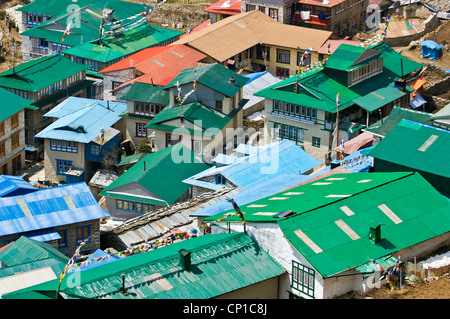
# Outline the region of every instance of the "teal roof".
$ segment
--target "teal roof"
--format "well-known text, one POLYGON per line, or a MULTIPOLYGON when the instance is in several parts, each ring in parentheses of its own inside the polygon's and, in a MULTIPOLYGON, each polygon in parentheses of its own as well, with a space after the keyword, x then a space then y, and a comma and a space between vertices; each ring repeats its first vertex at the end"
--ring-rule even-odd
POLYGON ((130 88, 120 99, 135 101, 153 103, 164 105, 169 105, 169 100, 170 92, 163 89, 163 86, 155 85, 144 83, 134 82, 130 88))
POLYGON ((22 236, 15 241, 6 248, 0 253, 0 261, 9 267, 11 266, 15 266, 27 263, 51 258, 56 259, 62 262, 67 263, 69 258, 50 245, 46 243, 42 243, 24 236, 22 236))
POLYGON ((336 101, 337 92, 340 94, 340 111, 355 104, 371 112, 411 91, 408 86, 405 93, 394 88, 394 81, 401 76, 400 58, 403 62, 403 71, 405 75, 419 69, 423 66, 404 57, 383 43, 370 47, 371 53, 370 58, 383 57, 383 72, 350 87, 346 87, 346 69, 351 65, 345 65, 355 60, 357 56, 364 53, 362 48, 342 44, 339 48, 343 47, 354 53, 347 58, 343 52, 339 53, 336 58, 332 59, 336 51, 330 56, 324 67, 299 75, 298 85, 302 88, 299 93, 295 92, 294 87, 297 77, 293 76, 253 94, 257 96, 297 104, 333 113, 337 112, 336 101), (342 64, 342 70, 338 68, 340 60, 342 64), (342 79, 342 71, 345 75, 342 79))
POLYGON ((118 198, 129 199, 133 198, 137 201, 160 205, 171 205, 182 195, 189 189, 190 185, 182 183, 184 179, 208 168, 195 153, 180 143, 165 148, 153 153, 148 154, 142 158, 99 194, 102 196, 118 198), (127 193, 120 190, 122 186, 133 184, 134 182, 149 191, 149 197, 139 196, 134 197, 135 193, 127 193), (120 194, 115 193, 120 191, 120 194))
POLYGON ((74 47, 67 49, 62 52, 65 55, 75 56, 101 62, 108 62, 130 55, 148 47, 156 46, 165 41, 173 39, 174 40, 184 32, 156 26, 154 26, 145 23, 130 30, 114 35, 105 36, 101 38, 101 43, 99 43, 98 39, 83 43, 74 47))
POLYGON ((330 68, 340 70, 350 70, 356 68, 373 60, 373 58, 377 58, 380 54, 380 52, 373 52, 373 50, 367 50, 366 48, 347 44, 342 44, 331 54, 326 62, 327 67, 330 68))
POLYGON ((198 129, 199 130, 188 129, 191 133, 196 135, 213 136, 217 133, 217 130, 221 131, 232 118, 224 114, 206 106, 198 102, 194 102, 180 106, 178 104, 171 107, 169 105, 159 112, 150 122, 146 127, 150 129, 172 131, 180 127, 173 125, 172 119, 180 119, 182 114, 183 119, 193 123, 196 121, 201 121, 202 130, 198 129))
MULTIPOLYGON (((450 200, 436 191, 419 173, 413 173, 403 177, 329 204, 306 213, 280 220, 278 224, 286 238, 304 257, 321 276, 326 277, 363 265, 374 259, 380 258, 402 250, 438 236, 450 232, 450 200), (368 239, 369 229, 381 224, 381 242, 377 244, 368 239)), ((366 181, 371 179, 378 173, 364 173, 366 181)), ((291 205, 291 209, 296 209, 296 205, 291 205)))
MULTIPOLYGON (((113 16, 117 20, 121 20, 140 13, 144 11, 144 6, 141 4, 118 0, 96 0, 92 1, 80 0, 76 2, 65 0, 64 1, 54 0, 47 1, 43 0, 37 0, 21 8, 21 11, 31 12, 52 15, 53 19, 48 20, 41 24, 25 31, 21 35, 39 38, 43 38, 50 42, 61 43, 63 33, 66 28, 69 21, 67 13, 81 7, 79 15, 80 17, 76 25, 72 24, 70 32, 65 38, 64 45, 75 46, 98 38, 99 34, 99 27, 101 23, 102 10, 106 8, 110 8, 114 10, 113 16)), ((109 31, 110 26, 104 26, 105 31, 109 31)))
MULTIPOLYGON (((276 222, 280 219, 273 216, 277 214, 289 210, 293 210, 298 214, 302 214, 343 199, 378 187, 384 184, 403 178, 412 174, 411 172, 403 172, 399 173, 384 173, 368 174, 369 173, 336 174, 299 186, 290 189, 261 199, 240 207, 244 215, 245 220, 249 222, 276 222)), ((230 210, 210 217, 204 218, 203 221, 212 221, 220 219, 226 214, 234 211, 230 204, 230 210)), ((233 215, 225 219, 228 222, 240 222, 238 216, 233 215)))
POLYGON ((365 130, 378 135, 386 136, 401 120, 406 119, 419 123, 427 124, 432 125, 432 115, 434 114, 394 106, 394 107, 388 116, 384 117, 383 120, 378 121, 367 128, 365 130))
POLYGON ((0 99, 1 103, 0 110, 1 108, 0 117, 0 122, 1 122, 23 109, 29 105, 34 101, 25 99, 0 87, 0 99))
MULTIPOLYGON (((244 233, 232 233, 201 236, 182 241, 153 250, 128 257, 108 264, 85 270, 80 277, 80 286, 72 287, 67 275, 62 281, 60 293, 65 299, 97 299, 101 298, 128 299, 210 299, 278 276, 285 272, 284 268, 244 233), (180 265, 180 249, 184 249, 190 252, 191 264, 190 270, 183 269, 180 265), (122 278, 121 274, 125 274, 125 286, 129 295, 125 296, 118 290, 122 287, 122 278)), ((35 297, 33 298, 48 298, 49 293, 55 291, 58 279, 2 296, 6 299, 35 297), (47 290, 47 294, 39 293, 47 290)))
POLYGON ((182 87, 182 85, 194 82, 194 73, 196 77, 197 82, 229 97, 233 96, 247 83, 249 79, 232 71, 218 63, 213 63, 211 64, 207 64, 191 68, 185 69, 178 74, 175 78, 166 85, 165 89, 176 87, 177 81, 182 87), (235 79, 235 85, 230 80, 233 76, 235 79))
POLYGON ((450 179, 450 131, 406 120, 402 120, 367 154, 381 160, 404 166, 413 169, 445 177, 450 179))
POLYGON ((20 64, 15 67, 15 74, 13 68, 1 73, 0 74, 0 87, 16 89, 31 92, 36 92, 51 85, 87 69, 88 65, 82 65, 71 61, 65 57, 60 55, 53 55, 39 58, 20 64))

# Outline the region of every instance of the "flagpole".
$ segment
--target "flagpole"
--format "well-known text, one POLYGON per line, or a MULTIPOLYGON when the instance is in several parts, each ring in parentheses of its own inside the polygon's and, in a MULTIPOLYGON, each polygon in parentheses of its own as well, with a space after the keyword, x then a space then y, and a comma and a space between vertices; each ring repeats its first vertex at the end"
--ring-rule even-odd
MULTIPOLYGON (((338 91, 336 98, 337 111, 336 120, 336 131, 337 147, 339 147, 339 114, 340 98, 340 94, 338 91)), ((337 159, 337 156, 336 157, 337 159)))

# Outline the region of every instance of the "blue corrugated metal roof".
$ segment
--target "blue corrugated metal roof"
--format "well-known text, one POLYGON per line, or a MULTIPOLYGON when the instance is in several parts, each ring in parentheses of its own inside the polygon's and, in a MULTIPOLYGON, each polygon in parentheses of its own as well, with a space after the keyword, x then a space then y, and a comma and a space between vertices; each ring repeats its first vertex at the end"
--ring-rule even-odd
MULTIPOLYGON (((231 196, 239 206, 244 205, 263 198, 267 197, 285 190, 293 186, 303 182, 311 178, 313 176, 305 175, 286 174, 282 174, 247 190, 245 190, 231 196)), ((192 217, 201 217, 212 216, 234 208, 227 200, 223 200, 213 204, 188 215, 192 217)))
POLYGON ((81 222, 108 217, 111 216, 99 206, 99 205, 86 183, 82 182, 61 186, 43 189, 21 196, 0 198, 0 235, 16 234, 81 222))
POLYGON ((32 192, 37 191, 37 189, 18 176, 0 175, 0 197, 13 196, 26 194, 32 192))
POLYGON ((65 100, 56 106, 44 115, 46 117, 61 118, 71 114, 82 109, 96 105, 102 107, 106 109, 108 108, 112 111, 119 115, 124 112, 127 108, 127 104, 122 102, 108 101, 93 99, 77 97, 70 96, 65 100))
MULTIPOLYGON (((245 190, 261 184, 283 174, 294 174, 301 175, 321 164, 322 161, 315 159, 291 141, 287 140, 282 141, 260 146, 255 152, 254 147, 245 147, 245 151, 249 154, 244 161, 240 161, 232 164, 221 169, 220 174, 237 186, 245 190)), ((204 172, 202 172, 183 181, 192 185, 192 181, 204 176, 204 172)))
POLYGON ((106 130, 122 118, 118 114, 99 105, 96 104, 91 106, 87 106, 64 116, 48 126, 35 136, 39 138, 47 138, 60 140, 73 141, 81 143, 88 143, 100 135, 101 126, 106 130))

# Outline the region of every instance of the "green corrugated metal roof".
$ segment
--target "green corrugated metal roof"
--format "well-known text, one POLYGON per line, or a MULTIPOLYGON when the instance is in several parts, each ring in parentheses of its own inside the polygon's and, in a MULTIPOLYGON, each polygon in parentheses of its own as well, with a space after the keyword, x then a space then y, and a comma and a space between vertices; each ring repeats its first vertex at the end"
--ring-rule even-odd
POLYGON ((30 92, 35 92, 67 78, 88 68, 88 66, 75 63, 60 55, 50 55, 52 56, 43 57, 20 64, 15 67, 15 76, 12 69, 0 73, 0 86, 10 88, 22 90, 30 92))
POLYGON ((108 62, 137 52, 145 48, 155 46, 167 40, 173 39, 184 33, 182 31, 159 27, 147 24, 143 24, 130 30, 123 32, 119 34, 102 37, 103 45, 99 44, 94 40, 80 44, 80 45, 67 49, 62 52, 63 54, 85 58, 96 61, 103 62, 108 62))
POLYGON ((63 262, 67 262, 70 259, 55 248, 46 243, 42 243, 38 241, 28 238, 22 235, 19 239, 14 242, 4 250, 0 254, 0 261, 1 261, 8 266, 15 266, 27 263, 45 259, 52 258, 59 260, 63 262))
MULTIPOLYGON (((63 297, 69 299, 94 299, 101 298, 124 299, 207 299, 216 297, 266 280, 280 275, 286 270, 244 233, 233 233, 202 236, 186 240, 154 250, 129 257, 107 264, 82 271, 80 278, 80 285, 76 287, 68 286, 69 282, 68 275, 63 279, 60 292, 63 297), (184 270, 179 264, 181 248, 191 252, 191 270, 184 270), (122 286, 122 273, 125 273, 125 286, 130 295, 124 296, 119 290, 122 286)), ((57 286, 57 279, 49 282, 4 295, 5 299, 20 298, 27 296, 40 297, 35 293, 41 291, 54 291, 57 286)), ((42 294, 42 298, 48 297, 42 294)))
POLYGON ((431 117, 432 119, 432 114, 430 113, 413 110, 394 106, 394 107, 388 116, 384 117, 382 121, 381 120, 375 123, 365 130, 379 135, 386 136, 401 120, 406 119, 416 122, 426 124, 432 124, 431 117))
MULTIPOLYGON (((54 16, 54 18, 46 21, 39 25, 25 31, 21 35, 39 38, 43 38, 50 42, 61 43, 63 31, 67 26, 67 24, 70 20, 67 16, 68 12, 71 12, 76 9, 81 8, 79 15, 80 19, 76 21, 76 25, 73 24, 69 34, 65 38, 64 45, 76 46, 94 39, 98 38, 102 12, 103 8, 112 8, 114 11, 113 15, 116 20, 127 18, 143 11, 145 7, 141 4, 117 0, 101 0, 93 1, 80 0, 76 2, 67 0, 63 1, 47 1, 43 0, 41 1, 35 1, 21 8, 21 11, 32 12, 54 16), (52 30, 58 25, 57 30, 52 30)), ((109 31, 109 26, 104 26, 105 31, 109 31)), ((79 14, 76 11, 75 15, 79 14)))
POLYGON ((417 123, 407 120, 402 120, 367 154, 383 161, 390 162, 410 168, 449 178, 450 176, 450 131, 441 129, 423 124, 417 123))
POLYGON ((3 105, 8 107, 2 107, 2 110, 0 114, 0 122, 1 122, 18 112, 25 108, 33 102, 32 100, 25 99, 0 87, 0 100, 3 105))
MULTIPOLYGON (((344 198, 369 190, 413 174, 410 172, 402 172, 400 173, 383 173, 369 174, 365 173, 337 174, 314 181, 259 200, 240 207, 246 221, 253 222, 275 222, 279 220, 275 215, 284 211, 291 210, 301 214, 343 199, 344 198)), ((230 203, 230 210, 223 213, 204 218, 203 221, 209 221, 218 220, 226 214, 234 211, 230 203)), ((239 221, 237 214, 226 218, 226 221, 239 221)))
POLYGON ((127 156, 123 158, 122 159, 118 166, 129 165, 129 164, 133 164, 140 160, 145 154, 143 153, 138 153, 133 155, 127 156))
MULTIPOLYGON (((365 264, 373 259, 379 258, 412 246, 450 231, 450 200, 436 191, 418 172, 402 178, 382 185, 378 187, 324 206, 304 214, 281 220, 277 223, 288 240, 324 278, 365 264), (368 239, 369 229, 375 225, 381 225, 381 241, 378 245, 373 243, 368 239)), ((367 180, 377 173, 365 173, 367 180)))
POLYGON ((371 92, 363 96, 361 96, 353 100, 353 102, 362 108, 370 112, 374 111, 386 104, 396 100, 406 94, 396 89, 392 86, 388 86, 386 87, 382 87, 371 92))
POLYGON ((342 70, 347 70, 351 69, 351 66, 357 59, 366 49, 366 48, 346 44, 342 44, 331 54, 326 62, 326 66, 333 69, 342 70))
MULTIPOLYGON (((129 169, 100 193, 101 196, 120 198, 127 195, 133 196, 135 194, 112 194, 116 189, 128 184, 137 183, 165 201, 167 205, 174 203, 181 195, 189 189, 190 185, 183 183, 181 181, 210 167, 203 163, 199 157, 193 152, 180 143, 173 146, 168 147, 153 153, 148 154, 136 163, 129 169), (178 160, 184 160, 180 163, 176 162, 178 154, 183 157, 178 160)), ((161 206, 161 201, 157 203, 161 206)))
MULTIPOLYGON (((338 70, 329 68, 328 65, 333 64, 339 65, 340 60, 344 70, 348 68, 347 64, 354 60, 362 53, 364 49, 353 46, 348 46, 349 52, 354 52, 348 56, 341 54, 344 50, 332 59, 336 51, 329 58, 326 63, 326 67, 313 71, 308 72, 300 75, 298 83, 304 89, 299 93, 295 93, 294 87, 297 77, 293 76, 281 82, 275 84, 253 94, 254 95, 276 100, 302 105, 333 113, 337 112, 336 103, 336 96, 339 91, 340 95, 340 111, 356 103, 365 109, 371 112, 397 98, 405 94, 393 88, 394 81, 401 76, 400 60, 402 57, 403 63, 403 70, 404 74, 408 74, 423 66, 420 64, 409 60, 393 50, 388 46, 383 43, 372 46, 371 49, 377 50, 382 53, 371 57, 378 56, 383 57, 383 72, 350 87, 346 87, 346 79, 343 79, 341 73, 344 72, 346 77, 346 73, 336 66, 338 70)), ((407 86, 407 93, 412 90, 407 86)))
POLYGON ((134 82, 131 87, 120 99, 134 101, 154 103, 164 105, 168 105, 169 103, 170 92, 163 89, 163 86, 155 85, 144 83, 134 82))
POLYGON ((212 89, 229 97, 234 96, 249 80, 247 77, 241 76, 218 63, 214 63, 186 69, 185 69, 178 74, 165 88, 167 89, 172 87, 176 87, 177 82, 181 85, 194 82, 194 73, 196 73, 196 81, 212 89), (231 76, 236 79, 235 84, 232 84, 230 80, 231 76))

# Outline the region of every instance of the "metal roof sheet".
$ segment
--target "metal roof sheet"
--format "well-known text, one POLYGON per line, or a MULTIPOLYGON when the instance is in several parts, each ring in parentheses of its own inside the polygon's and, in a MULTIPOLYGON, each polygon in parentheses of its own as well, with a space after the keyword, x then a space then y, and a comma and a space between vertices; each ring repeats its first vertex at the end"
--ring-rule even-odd
MULTIPOLYGON (((282 174, 296 174, 301 175, 320 165, 322 161, 315 159, 291 141, 285 140, 258 147, 258 151, 254 152, 243 160, 229 165, 220 167, 220 174, 237 186, 243 189, 249 189, 282 174)), ((193 183, 192 180, 198 180, 205 175, 203 171, 195 176, 192 176, 184 181, 186 183, 193 183)))
MULTIPOLYGON (((118 194, 114 195, 114 190, 118 187, 136 182, 157 196, 161 199, 160 206, 164 202, 169 205, 175 202, 182 194, 188 190, 189 185, 180 182, 185 178, 208 168, 195 153, 180 143, 173 146, 165 148, 156 152, 148 154, 137 162, 129 169, 100 193, 103 196, 114 196, 118 198, 124 195, 118 194), (172 154, 183 154, 183 159, 188 159, 188 161, 183 161, 179 163, 174 162, 172 158, 172 154)), ((134 196, 133 192, 125 195, 134 196)), ((142 199, 137 200, 142 202, 142 199)))
POLYGON ((3 103, 1 104, 9 107, 2 107, 2 111, 0 113, 0 123, 23 109, 29 105, 34 101, 26 99, 19 96, 0 87, 0 101, 3 103))
MULTIPOLYGON (((369 182, 360 182, 368 178, 367 173, 337 174, 319 179, 311 183, 303 184, 244 205, 240 206, 246 221, 263 222, 274 222, 278 220, 272 216, 257 214, 263 212, 275 212, 279 213, 283 211, 294 210, 297 214, 301 214, 317 208, 343 199, 379 186, 386 183, 414 174, 410 172, 403 173, 380 173, 374 174, 369 182)), ((204 218, 203 221, 211 221, 219 219, 229 212, 235 212, 230 208, 229 210, 219 214, 204 218)), ((236 221, 240 221, 238 216, 230 216, 226 220, 231 222, 236 221)))
POLYGON ((0 175, 0 197, 12 196, 16 195, 20 195, 36 191, 37 189, 20 177, 18 176, 0 175))
POLYGON ((450 131, 407 120, 402 120, 367 154, 375 158, 425 172, 445 177, 450 179, 450 131))
POLYGON ((101 209, 85 182, 43 189, 25 195, 5 198, 0 198, 0 234, 3 235, 21 233, 91 220, 104 218, 110 216, 107 212, 101 209), (66 198, 71 200, 75 208, 70 208, 67 202, 66 198))
MULTIPOLYGON (((87 298, 92 299, 110 298, 114 299, 145 298, 172 299, 206 299, 216 297, 266 280, 280 275, 286 271, 280 264, 263 250, 249 237, 242 232, 232 234, 220 234, 196 237, 132 256, 104 265, 83 271, 80 281, 80 285, 74 288, 69 286, 67 276, 63 279, 60 292, 63 297, 69 299, 87 298), (200 271, 184 270, 179 264, 179 249, 187 249, 190 253, 192 267, 200 271), (119 290, 122 283, 122 273, 124 273, 126 289, 131 294, 124 296, 119 290)), ((55 280, 18 291, 12 294, 3 296, 5 299, 16 297, 20 298, 22 293, 29 293, 30 291, 55 290, 55 280)))
POLYGON ((41 57, 15 66, 14 70, 12 69, 0 73, 0 86, 3 87, 22 90, 30 92, 36 92, 53 84, 63 80, 75 74, 86 70, 89 66, 80 64, 73 62, 61 55, 49 55, 51 56, 41 57), (14 71, 16 75, 12 75, 14 71))
POLYGON ((106 132, 108 130, 116 132, 118 131, 110 127, 122 118, 117 113, 97 104, 89 106, 86 106, 75 111, 60 118, 45 128, 36 135, 36 137, 79 142, 80 143, 88 143, 99 137, 102 126, 106 132))
POLYGON ((70 96, 43 115, 46 117, 62 118, 73 113, 86 108, 94 106, 99 106, 112 111, 118 115, 122 114, 127 108, 127 104, 123 102, 109 101, 94 99, 85 98, 81 97, 70 96))

